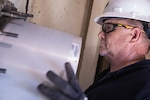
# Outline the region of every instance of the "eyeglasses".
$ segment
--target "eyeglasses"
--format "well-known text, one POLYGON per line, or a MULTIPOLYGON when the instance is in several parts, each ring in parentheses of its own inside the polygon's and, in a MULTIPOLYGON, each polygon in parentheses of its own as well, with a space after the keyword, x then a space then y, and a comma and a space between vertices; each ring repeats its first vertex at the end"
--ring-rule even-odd
MULTIPOLYGON (((115 30, 117 26, 118 27, 123 27, 128 29, 137 28, 139 27, 137 27, 126 25, 121 24, 107 23, 103 23, 102 27, 102 31, 107 34, 115 30)), ((145 31, 141 29, 143 33, 145 31)))

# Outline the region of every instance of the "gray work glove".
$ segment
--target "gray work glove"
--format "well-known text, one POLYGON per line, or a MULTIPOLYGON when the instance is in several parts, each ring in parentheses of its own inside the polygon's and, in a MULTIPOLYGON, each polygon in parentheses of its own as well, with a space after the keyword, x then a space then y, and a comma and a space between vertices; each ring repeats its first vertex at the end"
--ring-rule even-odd
POLYGON ((87 100, 86 96, 84 94, 81 89, 77 79, 70 64, 71 63, 66 62, 65 65, 65 67, 67 75, 68 81, 64 80, 57 75, 53 72, 52 71, 48 71, 47 75, 48 79, 56 85, 57 89, 55 88, 50 87, 46 85, 43 83, 38 86, 38 88, 40 91, 42 93, 47 96, 50 100, 87 100))

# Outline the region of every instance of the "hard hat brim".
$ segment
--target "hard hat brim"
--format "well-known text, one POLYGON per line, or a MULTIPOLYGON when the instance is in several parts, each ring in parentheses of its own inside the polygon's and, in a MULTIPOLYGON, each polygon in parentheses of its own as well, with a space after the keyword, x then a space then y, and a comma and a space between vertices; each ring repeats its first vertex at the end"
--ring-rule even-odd
POLYGON ((106 13, 105 13, 95 18, 95 22, 98 24, 102 25, 104 20, 107 18, 124 18, 133 19, 141 21, 150 22, 150 18, 147 18, 147 16, 144 17, 143 15, 142 17, 137 15, 132 14, 128 14, 124 13, 126 14, 122 13, 119 13, 115 12, 117 13, 112 12, 108 12, 106 13))

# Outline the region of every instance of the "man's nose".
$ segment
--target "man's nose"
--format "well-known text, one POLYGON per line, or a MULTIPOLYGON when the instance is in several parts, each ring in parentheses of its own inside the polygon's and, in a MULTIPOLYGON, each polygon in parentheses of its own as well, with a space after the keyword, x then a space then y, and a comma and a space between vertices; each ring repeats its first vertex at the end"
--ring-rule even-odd
POLYGON ((101 31, 98 33, 98 37, 101 39, 104 39, 105 37, 105 33, 101 31))

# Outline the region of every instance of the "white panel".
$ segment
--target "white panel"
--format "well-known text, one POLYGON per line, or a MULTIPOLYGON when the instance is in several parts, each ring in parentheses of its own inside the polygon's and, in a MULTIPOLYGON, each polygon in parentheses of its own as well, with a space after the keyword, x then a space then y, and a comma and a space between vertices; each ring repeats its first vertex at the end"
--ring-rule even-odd
POLYGON ((19 34, 18 38, 8 37, 0 35, 0 64, 2 68, 6 68, 7 70, 5 74, 0 74, 0 86, 1 84, 0 91, 0 100, 46 100, 46 98, 38 92, 37 88, 38 84, 44 81, 47 81, 45 75, 48 70, 52 70, 62 77, 64 78, 66 77, 64 69, 64 63, 67 61, 71 62, 72 65, 75 72, 76 72, 78 64, 81 47, 81 39, 80 37, 76 37, 70 34, 58 31, 27 22, 26 22, 22 20, 15 20, 11 22, 6 26, 5 31, 19 34))

